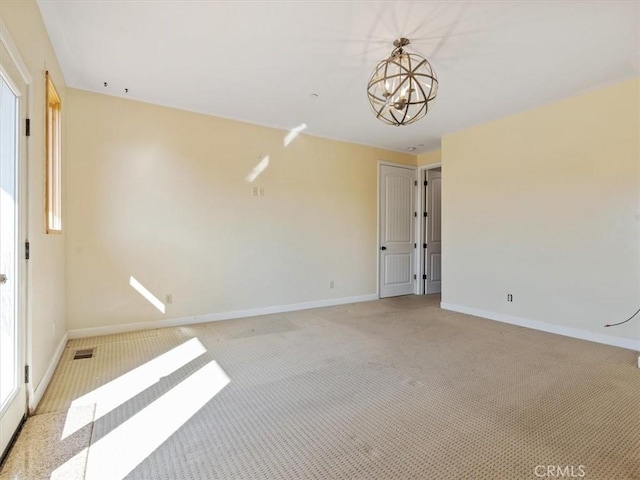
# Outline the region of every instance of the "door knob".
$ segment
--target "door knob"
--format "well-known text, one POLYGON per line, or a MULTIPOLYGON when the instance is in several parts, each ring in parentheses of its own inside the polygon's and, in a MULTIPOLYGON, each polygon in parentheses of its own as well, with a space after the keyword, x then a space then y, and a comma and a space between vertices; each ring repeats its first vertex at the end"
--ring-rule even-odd
POLYGON ((7 280, 7 278, 6 274, 0 274, 0 285, 2 284, 6 284, 7 280))
POLYGON ((385 250, 388 248, 386 246, 382 246, 381 249, 381 250, 385 250))

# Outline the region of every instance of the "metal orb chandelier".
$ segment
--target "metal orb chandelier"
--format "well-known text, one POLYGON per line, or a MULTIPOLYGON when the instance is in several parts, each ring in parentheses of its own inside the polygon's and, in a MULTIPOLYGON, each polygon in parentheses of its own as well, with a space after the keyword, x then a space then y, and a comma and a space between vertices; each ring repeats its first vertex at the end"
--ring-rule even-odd
POLYGON ((390 57, 379 63, 374 70, 367 87, 369 101, 378 119, 388 124, 397 126, 412 124, 426 115, 438 92, 438 82, 434 69, 426 59, 416 53, 408 53, 404 50, 405 46, 410 44, 410 40, 406 38, 398 38, 393 43, 395 47, 390 57))

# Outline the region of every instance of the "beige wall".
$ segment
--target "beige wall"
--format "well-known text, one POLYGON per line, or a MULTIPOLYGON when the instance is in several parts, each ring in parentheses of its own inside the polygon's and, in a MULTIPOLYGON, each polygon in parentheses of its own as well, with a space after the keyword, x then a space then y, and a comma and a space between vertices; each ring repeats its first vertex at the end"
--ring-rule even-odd
POLYGON ((640 81, 636 79, 444 137, 442 143, 443 173, 443 302, 628 339, 640 338, 640 318, 616 328, 606 329, 602 325, 626 319, 640 305, 640 81), (513 303, 506 303, 507 292, 514 295, 513 303))
MULTIPOLYGON (((14 1, 2 0, 0 4, 0 17, 8 30, 33 79, 30 89, 31 101, 31 135, 29 139, 29 172, 28 179, 29 189, 28 208, 29 212, 28 233, 31 249, 31 258, 28 263, 29 297, 28 311, 30 326, 30 339, 32 387, 37 388, 54 357, 55 351, 66 331, 65 294, 65 235, 44 235, 44 150, 45 73, 48 69, 63 101, 63 123, 66 119, 66 89, 64 80, 35 1, 27 0, 14 1)), ((64 137, 63 138, 63 169, 65 164, 64 137)), ((67 219, 66 214, 63 218, 65 233, 67 219)))
POLYGON ((79 329, 232 311, 376 293, 377 161, 385 160, 415 165, 417 157, 300 134, 286 149, 282 143, 287 132, 78 90, 69 89, 67 107, 69 140, 68 149, 68 295, 69 329, 79 329), (165 294, 171 293, 174 301, 163 315, 128 284, 132 275, 163 302, 165 294), (270 165, 252 184, 245 179, 265 154, 270 156, 270 165), (251 196, 253 186, 265 189, 263 198, 251 196), (333 279, 336 288, 328 288, 333 279))
POLYGON ((430 165, 441 162, 441 150, 433 150, 435 151, 426 152, 417 156, 417 166, 423 166, 430 165))

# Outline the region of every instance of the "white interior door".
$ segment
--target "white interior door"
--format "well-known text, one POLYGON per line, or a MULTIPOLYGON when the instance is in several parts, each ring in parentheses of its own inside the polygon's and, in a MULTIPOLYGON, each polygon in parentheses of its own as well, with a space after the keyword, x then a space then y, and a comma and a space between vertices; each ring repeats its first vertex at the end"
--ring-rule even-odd
POLYGON ((27 409, 26 387, 24 381, 24 311, 23 304, 25 288, 24 277, 25 273, 24 262, 20 261, 20 243, 23 239, 21 215, 21 190, 20 185, 22 160, 26 146, 23 129, 26 106, 25 97, 26 87, 11 60, 11 56, 0 43, 0 306, 0 454, 3 454, 26 413, 27 409))
POLYGON ((426 257, 425 266, 426 284, 425 293, 429 294, 441 292, 441 171, 431 170, 427 170, 426 174, 427 178, 427 206, 426 229, 426 257))
POLYGON ((381 298, 414 293, 415 280, 414 276, 415 236, 415 186, 416 172, 414 168, 380 165, 380 221, 379 292, 381 298))

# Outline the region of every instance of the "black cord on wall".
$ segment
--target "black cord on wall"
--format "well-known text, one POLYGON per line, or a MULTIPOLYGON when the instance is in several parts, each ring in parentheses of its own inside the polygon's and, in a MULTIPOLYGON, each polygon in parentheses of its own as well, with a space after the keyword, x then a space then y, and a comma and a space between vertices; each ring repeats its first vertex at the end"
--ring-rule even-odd
POLYGON ((633 318, 639 313, 640 313, 640 307, 632 316, 625 320, 617 323, 604 325, 606 326, 604 327, 611 327, 621 325, 628 322, 633 318))

